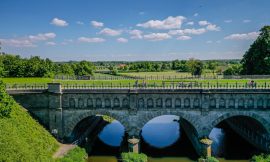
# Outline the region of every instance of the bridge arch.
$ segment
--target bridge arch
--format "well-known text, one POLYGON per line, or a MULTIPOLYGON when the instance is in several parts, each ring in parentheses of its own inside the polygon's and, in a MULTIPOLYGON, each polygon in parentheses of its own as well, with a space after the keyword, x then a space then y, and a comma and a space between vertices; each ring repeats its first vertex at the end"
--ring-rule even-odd
POLYGON ((91 116, 100 115, 106 115, 111 117, 120 122, 125 128, 125 130, 128 126, 128 122, 126 118, 126 115, 120 114, 116 112, 111 112, 107 110, 92 110, 87 112, 86 112, 80 115, 76 116, 77 117, 72 119, 66 124, 65 125, 65 136, 70 136, 72 132, 75 128, 78 123, 84 119, 91 116))
POLYGON ((270 133, 270 123, 263 117, 262 116, 252 112, 247 112, 239 111, 237 112, 232 112, 226 113, 217 118, 214 119, 209 123, 207 128, 204 129, 206 129, 204 133, 206 134, 204 135, 209 135, 212 129, 218 125, 218 124, 227 119, 235 117, 248 117, 255 120, 256 121, 265 129, 267 133, 270 133))
MULTIPOLYGON (((133 126, 136 128, 130 128, 132 129, 136 129, 135 132, 130 133, 136 133, 136 135, 140 135, 139 134, 143 127, 145 125, 151 120, 157 117, 165 115, 172 115, 179 116, 181 121, 181 119, 183 119, 191 125, 195 130, 197 135, 199 135, 201 131, 200 132, 201 127, 200 126, 200 122, 196 116, 192 115, 187 112, 188 113, 183 113, 175 111, 158 111, 154 112, 151 112, 144 114, 139 115, 139 119, 136 123, 136 126, 133 126)), ((129 131, 128 132, 130 135, 129 131)))

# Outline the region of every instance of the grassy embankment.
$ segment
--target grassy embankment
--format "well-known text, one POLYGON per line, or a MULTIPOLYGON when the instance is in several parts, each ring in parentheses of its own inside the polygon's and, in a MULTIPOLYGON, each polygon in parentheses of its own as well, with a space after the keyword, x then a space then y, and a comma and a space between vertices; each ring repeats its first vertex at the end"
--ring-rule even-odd
POLYGON ((52 155, 58 146, 57 141, 51 136, 49 132, 40 125, 37 121, 33 120, 29 114, 21 107, 7 94, 5 92, 3 84, 0 83, 0 114, 0 161, 52 161, 52 155))
POLYGON ((60 161, 69 161, 66 159, 74 159, 78 161, 77 159, 83 159, 84 162, 86 153, 80 148, 76 148, 69 153, 63 158, 57 159, 53 159, 52 155, 56 150, 59 146, 59 145, 55 138, 43 127, 28 114, 28 112, 19 105, 5 92, 5 88, 1 80, 0 83, 0 145, 0 161, 10 162, 23 161, 40 161, 45 162, 60 161))

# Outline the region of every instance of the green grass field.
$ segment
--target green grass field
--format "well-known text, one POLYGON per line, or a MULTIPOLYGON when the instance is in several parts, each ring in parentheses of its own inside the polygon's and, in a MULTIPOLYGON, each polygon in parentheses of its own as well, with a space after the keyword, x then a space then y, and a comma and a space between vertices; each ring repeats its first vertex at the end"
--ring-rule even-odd
MULTIPOLYGON (((157 79, 161 79, 166 78, 164 79, 172 78, 170 79, 179 78, 185 78, 192 77, 191 73, 187 72, 168 71, 163 71, 165 72, 125 72, 119 73, 119 75, 124 76, 136 77, 141 78, 146 78, 150 79, 152 78, 157 79)), ((216 75, 210 72, 209 72, 201 74, 204 77, 211 77, 216 76, 216 75)))
MULTIPOLYGON (((6 84, 11 85, 28 85, 26 86, 33 85, 44 85, 48 83, 60 83, 64 85, 70 85, 68 86, 74 85, 83 86, 81 85, 100 86, 105 86, 109 87, 111 86, 115 87, 116 86, 134 86, 136 81, 135 79, 133 80, 59 80, 47 78, 2 78, 2 79, 6 84)), ((161 86, 164 84, 167 86, 174 85, 178 85, 182 83, 186 85, 191 84, 189 83, 196 84, 202 84, 205 86, 209 85, 212 86, 216 86, 217 84, 225 86, 228 84, 234 86, 237 84, 239 86, 243 86, 251 80, 249 79, 198 79, 181 79, 177 80, 146 80, 147 86, 161 86)), ((265 84, 270 85, 270 79, 255 79, 254 81, 260 86, 264 86, 265 84)), ((143 80, 138 80, 138 84, 142 84, 143 80)))

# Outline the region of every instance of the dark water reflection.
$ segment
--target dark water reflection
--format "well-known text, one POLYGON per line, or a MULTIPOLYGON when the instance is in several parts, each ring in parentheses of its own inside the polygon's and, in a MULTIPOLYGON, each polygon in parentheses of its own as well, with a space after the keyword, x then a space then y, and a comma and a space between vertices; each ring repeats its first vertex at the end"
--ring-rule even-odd
MULTIPOLYGON (((143 128, 141 134, 141 151, 151 157, 160 157, 164 156, 173 157, 187 157, 193 159, 199 158, 198 157, 194 149, 185 132, 179 124, 179 117, 171 115, 166 115, 155 118, 147 123, 143 128)), ((227 159, 248 159, 254 154, 259 152, 257 150, 238 135, 226 125, 219 128, 214 128, 211 132, 209 136, 213 141, 212 148, 212 152, 214 156, 219 157, 224 157, 227 159)), ((114 121, 103 128, 101 133, 99 134, 98 139, 94 146, 93 150, 91 154, 96 155, 108 155, 119 156, 120 145, 123 139, 125 132, 123 125, 119 121, 114 121)))

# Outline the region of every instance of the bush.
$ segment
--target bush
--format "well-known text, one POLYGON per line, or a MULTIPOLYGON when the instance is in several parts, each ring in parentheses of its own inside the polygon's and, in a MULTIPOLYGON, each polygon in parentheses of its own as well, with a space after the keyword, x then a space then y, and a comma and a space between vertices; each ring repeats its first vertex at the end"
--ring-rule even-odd
POLYGON ((6 92, 4 87, 3 82, 0 81, 0 115, 1 113, 0 122, 0 161, 10 162, 23 161, 42 161, 46 162, 49 161, 53 161, 52 156, 58 146, 56 141, 50 134, 47 130, 42 127, 39 123, 32 119, 30 115, 17 104, 6 92))
POLYGON ((130 153, 123 153, 121 154, 122 160, 124 162, 147 162, 147 157, 146 155, 141 153, 142 154, 134 153, 128 152, 130 153))
POLYGON ((262 154, 260 155, 254 155, 251 160, 251 162, 269 162, 270 160, 270 155, 262 154))
POLYGON ((68 154, 67 154, 62 158, 57 159, 56 161, 59 162, 85 162, 88 156, 85 150, 85 149, 79 147, 75 147, 75 148, 68 152, 68 154))
POLYGON ((11 112, 12 108, 15 104, 14 100, 5 92, 5 87, 2 81, 0 81, 0 118, 5 117, 9 117, 11 112))
POLYGON ((198 162, 219 162, 219 160, 214 157, 207 157, 206 159, 202 158, 199 159, 198 162))

